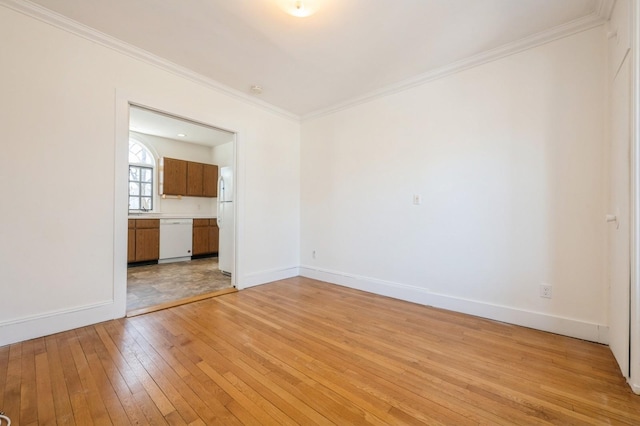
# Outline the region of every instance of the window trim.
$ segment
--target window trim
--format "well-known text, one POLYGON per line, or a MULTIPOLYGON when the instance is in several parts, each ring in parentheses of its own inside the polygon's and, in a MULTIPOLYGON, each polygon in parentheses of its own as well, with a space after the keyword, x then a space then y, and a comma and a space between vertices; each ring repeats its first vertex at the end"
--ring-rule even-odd
MULTIPOLYGON (((152 148, 137 137, 130 135, 128 145, 128 153, 130 152, 131 144, 134 143, 139 145, 148 152, 153 164, 136 162, 128 162, 127 173, 128 173, 127 180, 127 204, 129 207, 129 201, 131 196, 129 191, 131 182, 136 182, 130 180, 130 168, 131 166, 151 169, 152 173, 151 187, 151 209, 147 210, 141 208, 137 209, 133 209, 129 208, 128 211, 130 214, 145 213, 153 213, 156 209, 157 204, 156 193, 158 182, 158 176, 157 172, 158 168, 158 160, 157 156, 152 148)), ((143 198, 147 198, 140 193, 137 196, 141 202, 143 198)), ((139 192, 142 192, 141 187, 139 192)), ((138 183, 142 183, 140 180, 138 183)))

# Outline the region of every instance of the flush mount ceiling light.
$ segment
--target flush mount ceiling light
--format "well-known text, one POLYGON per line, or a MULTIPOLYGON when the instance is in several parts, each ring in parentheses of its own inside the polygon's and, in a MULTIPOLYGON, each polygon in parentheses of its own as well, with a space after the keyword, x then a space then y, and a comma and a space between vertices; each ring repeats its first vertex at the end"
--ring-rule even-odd
POLYGON ((261 86, 257 85, 254 85, 250 86, 250 92, 253 94, 258 95, 262 94, 263 90, 263 89, 261 86))
POLYGON ((180 137, 186 137, 186 134, 182 133, 178 133, 177 136, 180 137))
POLYGON ((300 17, 306 17, 311 15, 317 11, 319 4, 320 0, 277 0, 280 9, 293 16, 300 17))

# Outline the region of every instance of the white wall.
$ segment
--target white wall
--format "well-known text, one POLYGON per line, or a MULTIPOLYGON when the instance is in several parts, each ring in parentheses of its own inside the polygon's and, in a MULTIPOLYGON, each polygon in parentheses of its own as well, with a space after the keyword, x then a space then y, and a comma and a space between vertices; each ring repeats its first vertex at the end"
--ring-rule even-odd
MULTIPOLYGON (((151 150, 155 158, 156 164, 156 171, 155 178, 157 183, 159 183, 158 171, 159 161, 161 157, 168 157, 203 163, 216 164, 212 159, 213 152, 214 148, 202 145, 130 131, 130 134, 132 138, 141 142, 151 150)), ((215 217, 216 213, 216 198, 194 197, 168 197, 164 199, 158 195, 158 187, 154 192, 154 213, 171 214, 187 214, 199 216, 208 216, 215 217)))
POLYGON ((0 308, 0 345, 119 316, 124 312, 123 288, 126 281, 126 183, 126 145, 128 137, 127 101, 237 132, 238 284, 240 288, 296 274, 301 263, 303 274, 371 291, 599 341, 606 341, 606 292, 604 272, 604 166, 603 162, 604 38, 600 27, 396 94, 303 123, 302 131, 296 122, 0 6, 0 93, 0 126, 3 130, 0 181, 2 219, 0 223, 0 290, 9 302, 0 308), (538 285, 542 282, 553 284, 553 300, 540 299, 538 285), (411 205, 412 194, 421 194, 422 206, 411 205))
POLYGON ((131 101, 201 122, 238 132, 238 254, 237 284, 241 287, 269 281, 276 277, 296 275, 299 262, 299 153, 300 124, 289 118, 237 99, 4 7, 0 7, 0 93, 0 125, 2 129, 0 165, 0 191, 2 198, 0 229, 0 291, 4 299, 0 313, 0 345, 120 316, 125 312, 124 292, 126 277, 126 154, 128 135, 127 101, 131 101))
POLYGON ((603 29, 599 27, 376 100, 302 123, 301 171, 301 272, 305 275, 374 292, 598 341, 606 341, 607 299, 604 270, 604 163, 605 47, 603 29), (553 299, 538 297, 541 282, 553 285, 553 299), (422 205, 412 205, 413 194, 421 195, 422 205))
POLYGON ((219 167, 233 166, 234 152, 234 142, 230 142, 224 144, 213 147, 212 152, 212 159, 213 163, 219 165, 219 167))

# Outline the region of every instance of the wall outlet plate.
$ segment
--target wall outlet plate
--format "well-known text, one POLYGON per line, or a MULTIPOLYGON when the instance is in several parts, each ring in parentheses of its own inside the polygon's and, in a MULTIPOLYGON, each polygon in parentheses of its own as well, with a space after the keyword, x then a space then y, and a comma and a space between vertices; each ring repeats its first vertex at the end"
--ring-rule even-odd
POLYGON ((544 298, 548 298, 551 299, 552 297, 552 286, 547 284, 541 284, 540 287, 540 297, 544 298))

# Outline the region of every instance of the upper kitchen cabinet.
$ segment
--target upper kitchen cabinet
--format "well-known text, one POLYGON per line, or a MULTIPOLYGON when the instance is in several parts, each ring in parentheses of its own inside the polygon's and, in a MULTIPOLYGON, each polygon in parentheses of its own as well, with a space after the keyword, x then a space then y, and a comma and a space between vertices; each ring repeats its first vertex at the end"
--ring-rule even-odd
POLYGON ((187 191, 187 161, 164 157, 161 162, 160 174, 162 174, 160 190, 160 194, 173 195, 186 195, 187 191))
POLYGON ((187 162, 187 190, 186 195, 191 196, 202 196, 203 192, 203 163, 187 162))
POLYGON ((218 165, 203 164, 203 197, 217 197, 218 165))
POLYGON ((217 197, 217 188, 218 166, 214 165, 175 159, 164 157, 162 160, 161 174, 162 173, 160 194, 175 195, 206 197, 217 197))

